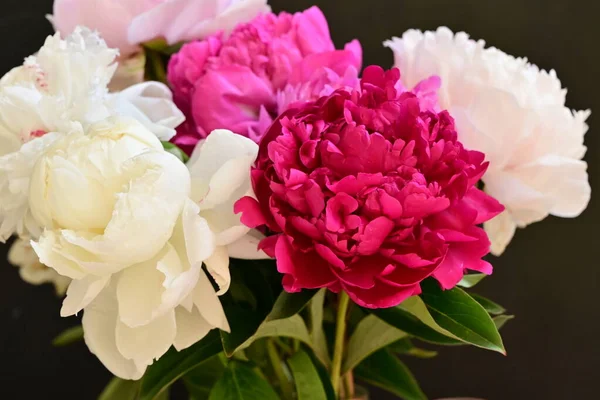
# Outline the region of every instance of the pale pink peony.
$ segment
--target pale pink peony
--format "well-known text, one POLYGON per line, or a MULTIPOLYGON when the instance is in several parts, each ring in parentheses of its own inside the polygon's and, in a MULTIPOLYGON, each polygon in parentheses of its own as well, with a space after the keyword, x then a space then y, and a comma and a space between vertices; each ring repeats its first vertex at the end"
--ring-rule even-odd
POLYGON ((432 78, 422 83, 420 94, 398 90, 399 70, 383 71, 380 67, 372 66, 365 69, 359 91, 337 90, 331 95, 286 112, 276 120, 262 141, 252 177, 257 200, 246 196, 236 204, 236 212, 242 212, 242 221, 252 227, 266 226, 269 235, 259 246, 276 259, 278 269, 283 275, 283 286, 289 292, 326 287, 336 293, 343 289, 359 305, 372 308, 391 307, 420 292, 420 281, 432 275, 446 289, 454 287, 468 269, 490 274, 493 267, 480 258, 489 252, 490 243, 483 229, 477 226, 501 212, 503 208, 497 201, 474 186, 487 168, 483 153, 466 150, 458 140, 452 117, 445 111, 438 113, 432 109, 433 91, 440 80, 432 78))
POLYGON ((349 43, 344 50, 336 50, 330 36, 326 18, 316 6, 301 13, 291 14, 286 13, 261 15, 249 23, 240 25, 227 38, 220 34, 214 35, 204 41, 187 44, 170 61, 168 75, 177 103, 188 116, 188 123, 181 128, 174 142, 188 149, 214 129, 225 128, 258 141, 276 116, 291 104, 312 100, 341 87, 357 87, 362 55, 360 44, 356 41, 349 43))
POLYGON ((55 0, 52 20, 57 31, 64 35, 69 35, 79 24, 99 31, 110 47, 118 48, 124 58, 138 51, 141 43, 162 37, 170 44, 190 40, 201 39, 220 31, 230 32, 236 24, 248 21, 260 13, 271 11, 266 0, 55 0))

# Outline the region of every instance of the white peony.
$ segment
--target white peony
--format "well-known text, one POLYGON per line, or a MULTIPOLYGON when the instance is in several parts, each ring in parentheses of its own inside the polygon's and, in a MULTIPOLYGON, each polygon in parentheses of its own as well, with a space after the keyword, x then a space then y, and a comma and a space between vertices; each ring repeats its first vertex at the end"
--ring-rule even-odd
MULTIPOLYGON (((41 262, 73 280, 68 289, 60 315, 70 316, 84 309, 83 326, 87 345, 113 374, 126 379, 140 379, 148 365, 160 357, 173 345, 180 350, 193 344, 215 328, 230 329, 216 292, 202 267, 202 262, 214 256, 216 240, 206 221, 199 216, 200 209, 189 197, 191 192, 189 171, 176 157, 166 152, 154 134, 134 119, 113 117, 90 126, 87 132, 75 132, 61 136, 38 155, 30 182, 29 200, 31 215, 44 230, 39 239, 31 243, 41 262)), ((218 271, 209 270, 215 280, 225 287, 229 285, 228 265, 216 263, 218 271)))
POLYGON ((40 285, 46 283, 51 283, 54 285, 57 295, 62 296, 66 293, 67 288, 71 282, 70 278, 60 275, 54 270, 40 263, 39 258, 27 240, 17 239, 12 245, 8 254, 8 261, 19 268, 19 272, 22 279, 27 282, 34 285, 40 285))
POLYGON ((483 151, 491 165, 483 178, 486 191, 505 205, 506 211, 484 225, 492 243, 492 252, 497 255, 502 253, 512 238, 516 229, 543 219, 550 214, 561 217, 576 217, 587 207, 591 191, 586 170, 588 165, 581 160, 585 153, 584 136, 588 128, 585 122, 590 111, 570 111, 565 106, 565 92, 554 71, 546 72, 520 58, 515 58, 495 48, 485 48, 485 42, 470 40, 466 33, 453 34, 449 29, 443 27, 434 32, 408 31, 401 37, 383 43, 394 51, 395 65, 400 68, 403 85, 412 88, 421 80, 433 75, 441 76, 442 83, 439 96, 441 108, 447 109, 456 120, 460 140, 469 148, 483 151))
POLYGON ((78 28, 64 40, 57 34, 50 37, 36 55, 28 57, 23 65, 12 70, 0 80, 0 240, 4 241, 13 234, 35 237, 39 233, 31 223, 26 202, 32 166, 38 153, 59 136, 72 131, 85 131, 89 125, 111 116, 130 116, 141 122, 161 140, 167 140, 174 136, 176 127, 184 120, 184 115, 174 106, 171 93, 165 85, 157 82, 151 82, 135 85, 122 92, 109 94, 107 86, 116 68, 115 58, 119 52, 108 48, 99 36, 85 28, 78 28))
POLYGON ((263 252, 257 250, 261 235, 241 223, 240 216, 234 213, 234 205, 241 197, 254 195, 251 185, 250 172, 258 153, 258 145, 250 139, 226 130, 214 130, 206 139, 197 145, 187 165, 190 172, 192 183, 191 199, 198 205, 199 217, 203 219, 214 235, 216 248, 214 254, 205 261, 208 270, 214 275, 221 294, 229 289, 229 257, 249 259, 268 258, 263 252))

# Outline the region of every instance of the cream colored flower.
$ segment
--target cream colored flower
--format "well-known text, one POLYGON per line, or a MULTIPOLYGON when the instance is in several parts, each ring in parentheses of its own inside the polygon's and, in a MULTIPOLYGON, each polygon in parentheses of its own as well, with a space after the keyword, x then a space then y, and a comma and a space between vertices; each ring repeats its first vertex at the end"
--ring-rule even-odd
POLYGON ((22 279, 27 282, 34 285, 40 285, 46 283, 52 283, 58 296, 63 296, 66 292, 67 288, 71 282, 70 278, 60 275, 54 270, 40 263, 37 255, 27 240, 17 239, 10 248, 8 255, 8 261, 19 268, 19 273, 22 279))
POLYGON ((543 219, 550 214, 561 217, 576 217, 587 207, 591 191, 586 170, 588 165, 581 160, 585 153, 584 136, 588 128, 585 122, 590 111, 572 111, 565 107, 565 92, 554 71, 546 72, 520 58, 515 58, 495 48, 485 48, 485 42, 470 40, 466 33, 453 34, 449 29, 441 27, 435 32, 408 31, 401 37, 384 43, 394 51, 395 65, 400 68, 403 85, 412 88, 420 81, 432 75, 441 76, 442 86, 439 92, 440 108, 449 110, 455 119, 460 140, 468 148, 484 152, 491 165, 483 178, 486 191, 505 205, 506 211, 484 225, 492 243, 492 252, 497 255, 502 253, 512 238, 516 229, 543 219))
MULTIPOLYGON (((179 351, 193 344, 215 328, 230 329, 216 292, 201 265, 214 256, 216 239, 207 222, 199 216, 199 207, 190 198, 190 175, 186 167, 174 156, 166 152, 154 134, 134 119, 113 117, 92 125, 87 132, 73 132, 57 139, 38 156, 30 182, 29 201, 32 217, 44 229, 40 239, 31 243, 41 262, 72 279, 60 315, 68 316, 84 310, 83 325, 86 343, 112 373, 126 379, 140 379, 147 366, 164 354, 173 344, 179 351)), ((209 268, 213 278, 225 286, 229 285, 229 276, 220 270, 215 272, 209 268)))
POLYGON ((109 94, 107 86, 116 68, 115 58, 118 52, 109 48, 98 35, 84 28, 78 28, 64 40, 57 34, 48 38, 37 54, 28 58, 23 65, 12 70, 0 80, 0 240, 4 241, 14 233, 35 238, 39 234, 28 213, 27 200, 30 175, 38 153, 46 148, 56 138, 73 131, 85 131, 91 124, 112 116, 130 116, 141 122, 161 140, 169 140, 175 133, 175 128, 184 120, 184 116, 174 105, 171 94, 166 86, 157 82, 151 82, 135 85, 122 92, 109 94))

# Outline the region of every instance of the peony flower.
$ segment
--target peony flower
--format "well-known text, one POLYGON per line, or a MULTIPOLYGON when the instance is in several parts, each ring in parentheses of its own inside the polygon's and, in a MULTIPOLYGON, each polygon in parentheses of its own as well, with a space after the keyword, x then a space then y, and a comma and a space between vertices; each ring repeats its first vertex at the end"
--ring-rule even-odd
POLYGON ((84 309, 83 326, 87 345, 113 374, 126 379, 140 379, 147 366, 164 354, 172 345, 179 350, 190 346, 214 328, 229 329, 226 318, 216 293, 201 265, 205 260, 214 279, 227 290, 230 276, 222 271, 229 266, 212 261, 216 240, 206 221, 199 216, 199 208, 189 197, 191 193, 190 175, 184 164, 164 150, 155 135, 135 120, 113 117, 90 126, 87 132, 76 131, 58 138, 37 157, 30 181, 29 200, 31 215, 43 229, 41 236, 31 243, 41 263, 72 279, 61 312, 61 316, 70 316, 84 309))
POLYGON ((440 28, 435 32, 408 31, 401 37, 384 43, 394 51, 396 66, 403 71, 402 81, 409 88, 425 77, 435 73, 442 78, 443 85, 439 95, 441 108, 449 110, 455 118, 460 140, 469 147, 484 152, 491 166, 483 177, 486 191, 506 206, 506 211, 483 225, 492 242, 492 253, 500 255, 511 240, 517 227, 524 227, 552 215, 563 217, 576 217, 587 207, 591 191, 586 170, 588 165, 581 160, 585 153, 584 136, 588 128, 585 122, 590 111, 571 111, 565 107, 566 90, 562 89, 555 71, 545 72, 521 58, 515 58, 495 48, 485 48, 485 42, 470 40, 466 33, 453 34, 448 28, 440 28))
POLYGON ((168 69, 168 79, 174 92, 175 101, 188 117, 188 122, 179 129, 174 142, 189 151, 199 139, 206 137, 212 130, 225 128, 248 137, 258 142, 274 118, 292 103, 308 101, 341 87, 357 87, 362 55, 359 43, 355 41, 346 45, 345 50, 336 51, 330 36, 326 18, 316 6, 303 12, 291 15, 286 13, 260 15, 249 23, 238 25, 228 37, 216 34, 200 42, 189 43, 171 58, 168 69))
POLYGON ((250 20, 261 12, 266 12, 270 10, 265 0, 147 0, 55 0, 52 19, 55 29, 65 35, 69 34, 79 25, 84 25, 101 33, 111 47, 118 48, 124 58, 138 51, 141 43, 158 38, 165 38, 169 44, 196 39, 200 39, 219 31, 230 31, 236 24, 250 20))
POLYGON ((399 70, 385 71, 373 65, 364 71, 360 91, 337 90, 331 95, 287 112, 278 118, 262 140, 257 161, 252 171, 253 185, 258 200, 246 196, 236 204, 236 211, 243 212, 242 221, 251 227, 265 226, 271 234, 259 246, 277 259, 277 268, 283 275, 283 287, 289 292, 325 287, 336 293, 343 289, 359 305, 372 308, 391 307, 420 292, 420 282, 431 275, 447 290, 459 282, 467 269, 490 274, 492 266, 481 259, 489 250, 490 243, 484 231, 477 226, 501 212, 504 207, 474 186, 488 166, 482 153, 468 150, 458 141, 453 119, 448 113, 429 110, 429 97, 398 91, 399 70))
POLYGON ((152 82, 136 85, 123 92, 109 94, 107 86, 115 69, 116 51, 108 48, 99 36, 84 28, 79 28, 63 41, 58 34, 48 38, 45 44, 36 55, 27 58, 24 65, 13 69, 0 80, 0 240, 4 241, 13 234, 35 237, 39 234, 28 212, 27 199, 31 170, 38 154, 61 134, 85 129, 90 125, 111 116, 128 116, 136 118, 162 140, 169 140, 175 133, 175 127, 183 121, 183 114, 174 106, 170 92, 166 86, 156 82, 152 82))
POLYGON ((12 245, 8 254, 8 261, 19 268, 19 272, 22 279, 27 282, 34 285, 40 285, 46 283, 53 283, 57 296, 63 296, 66 292, 67 288, 71 282, 70 278, 60 275, 54 270, 40 263, 38 257, 30 245, 26 240, 18 239, 12 245))

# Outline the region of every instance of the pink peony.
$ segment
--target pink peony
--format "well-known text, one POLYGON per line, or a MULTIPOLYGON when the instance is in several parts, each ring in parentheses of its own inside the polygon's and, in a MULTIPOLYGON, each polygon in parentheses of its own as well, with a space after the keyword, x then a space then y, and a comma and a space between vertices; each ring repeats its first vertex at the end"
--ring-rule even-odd
POLYGON ((489 252, 490 243, 483 229, 477 226, 501 212, 503 208, 497 201, 474 186, 488 167, 481 152, 466 150, 458 140, 452 117, 446 111, 436 112, 432 104, 440 79, 431 78, 422 83, 419 94, 398 89, 399 69, 384 72, 380 67, 370 66, 364 72, 360 91, 338 90, 330 95, 286 112, 276 120, 263 139, 252 177, 257 200, 245 196, 236 205, 236 212, 242 212, 242 221, 253 228, 265 225, 270 235, 259 246, 276 259, 278 269, 283 275, 283 286, 289 292, 326 287, 335 292, 343 290, 359 305, 372 308, 391 307, 420 292, 420 282, 431 275, 446 289, 454 287, 468 269, 490 274, 492 266, 480 258, 489 252))
POLYGON ((184 46, 169 62, 168 76, 177 103, 188 117, 188 123, 181 127, 174 143, 188 149, 215 129, 228 129, 248 137, 258 142, 275 117, 290 105, 314 100, 341 87, 357 88, 362 56, 360 44, 356 41, 347 44, 344 50, 336 50, 330 36, 326 18, 316 6, 301 13, 291 14, 285 13, 260 15, 249 23, 240 25, 228 37, 218 34, 200 42, 194 42, 184 46))

